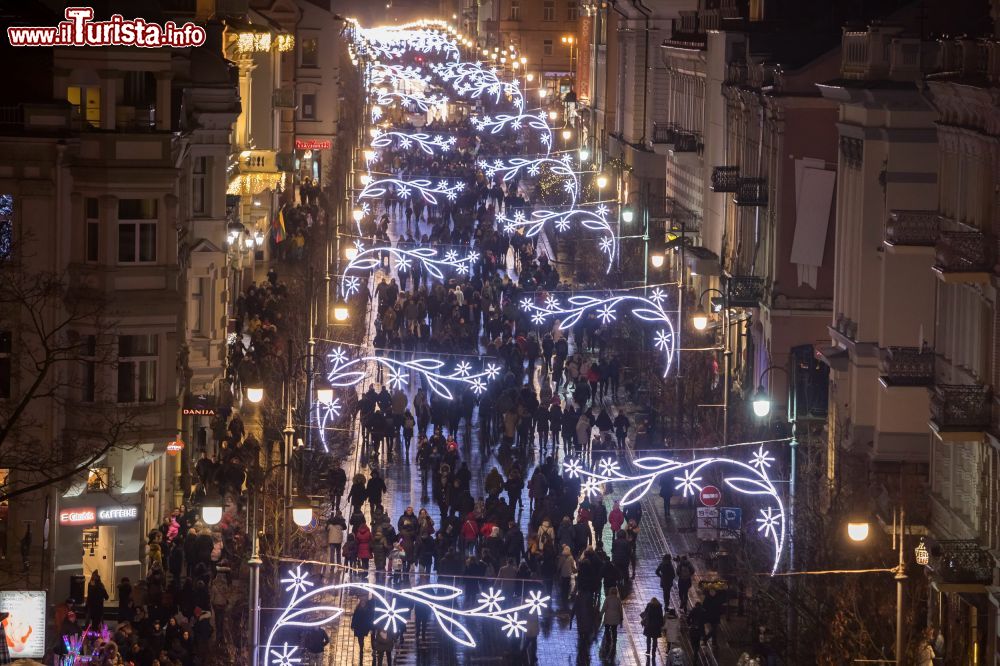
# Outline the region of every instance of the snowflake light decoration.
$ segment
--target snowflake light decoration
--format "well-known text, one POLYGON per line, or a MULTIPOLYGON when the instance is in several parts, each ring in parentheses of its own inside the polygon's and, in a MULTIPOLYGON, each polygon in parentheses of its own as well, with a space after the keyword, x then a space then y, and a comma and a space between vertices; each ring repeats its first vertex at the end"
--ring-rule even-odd
POLYGON ((771 466, 771 464, 775 459, 764 448, 761 444, 758 449, 752 455, 751 465, 763 471, 766 468, 771 466))
POLYGON ((606 324, 616 320, 616 312, 620 308, 641 320, 659 325, 658 333, 654 339, 656 348, 663 352, 665 363, 663 376, 667 376, 676 353, 676 337, 672 317, 677 313, 665 311, 661 304, 641 296, 633 295, 629 292, 623 293, 612 292, 611 296, 604 298, 580 295, 570 297, 565 305, 561 305, 556 301, 547 301, 542 306, 527 298, 521 301, 521 309, 528 314, 532 321, 537 325, 551 318, 560 320, 560 327, 564 330, 569 330, 587 313, 593 311, 606 324))
POLYGON ((438 257, 438 250, 427 247, 421 247, 410 249, 388 246, 369 248, 359 253, 344 267, 341 282, 341 291, 345 299, 358 292, 360 283, 348 283, 349 278, 359 279, 350 273, 375 270, 382 268, 382 255, 388 255, 403 272, 412 268, 413 262, 419 262, 426 275, 444 281, 446 271, 454 270, 462 274, 470 271, 479 258, 478 253, 470 253, 463 258, 454 253, 452 259, 438 257))
POLYGON ((336 421, 341 416, 342 410, 342 405, 339 398, 334 398, 331 402, 325 403, 318 401, 315 402, 315 421, 321 442, 325 451, 329 451, 326 439, 326 429, 329 424, 336 421))
POLYGON ((281 583, 287 584, 286 591, 296 593, 304 593, 315 584, 308 580, 308 575, 303 571, 300 564, 294 570, 290 571, 287 578, 281 579, 281 583))
MULTIPOLYGON (((329 604, 326 599, 334 599, 344 592, 370 595, 376 604, 375 625, 395 632, 406 624, 407 615, 415 604, 426 608, 437 623, 443 634, 460 645, 475 648, 477 644, 472 632, 465 624, 469 619, 495 623, 510 636, 519 636, 526 632, 526 621, 521 619, 521 613, 540 614, 548 605, 551 598, 536 590, 531 590, 526 601, 509 607, 503 607, 504 597, 492 590, 480 597, 478 604, 468 610, 456 602, 463 594, 463 590, 456 586, 436 583, 397 589, 383 585, 361 581, 350 581, 317 587, 307 592, 297 587, 291 591, 291 597, 270 630, 263 648, 271 666, 294 666, 302 661, 297 655, 300 647, 288 644, 284 637, 299 634, 302 628, 325 626, 343 616, 343 609, 329 604)), ((303 580, 307 582, 308 574, 302 574, 303 580)))
POLYGON ((550 151, 552 143, 552 128, 548 125, 544 111, 537 114, 526 114, 520 113, 515 115, 507 114, 498 114, 494 119, 488 116, 480 119, 472 118, 473 126, 479 131, 488 131, 492 134, 497 134, 509 126, 514 129, 514 124, 522 125, 538 132, 539 140, 546 149, 546 155, 550 151))
POLYGON ((602 215, 600 207, 593 211, 571 206, 563 211, 546 210, 531 211, 531 217, 526 219, 522 214, 511 219, 503 215, 497 216, 498 224, 507 234, 512 234, 522 229, 527 238, 537 236, 547 224, 551 223, 561 232, 566 232, 574 221, 587 230, 601 233, 600 248, 607 258, 606 274, 611 272, 618 249, 618 237, 613 226, 607 217, 606 207, 602 215))
POLYGON ((461 387, 471 390, 478 395, 485 391, 488 381, 494 377, 498 370, 494 371, 492 364, 476 374, 469 371, 464 374, 456 369, 450 373, 443 372, 446 362, 436 358, 416 358, 405 361, 383 356, 363 356, 349 360, 340 354, 341 348, 334 348, 327 354, 328 380, 330 385, 335 388, 342 388, 356 386, 365 380, 369 375, 366 368, 369 363, 381 365, 389 372, 385 383, 391 388, 405 388, 409 383, 410 375, 416 375, 420 383, 441 398, 454 399, 453 390, 461 387))
POLYGON ((424 132, 407 133, 399 131, 387 131, 381 133, 373 139, 370 145, 374 148, 385 148, 390 147, 395 143, 406 150, 415 145, 426 154, 432 155, 437 151, 441 153, 447 152, 453 148, 457 142, 457 137, 446 137, 442 135, 431 135, 424 132))
POLYGON ((459 181, 450 184, 434 183, 428 179, 403 180, 391 177, 373 180, 367 184, 357 196, 358 200, 371 199, 379 199, 393 188, 402 200, 410 198, 412 192, 416 192, 427 203, 433 205, 440 204, 438 196, 443 196, 450 201, 455 201, 460 193, 464 188, 464 183, 459 181))
POLYGON ((619 501, 623 507, 642 499, 661 477, 668 477, 687 497, 702 488, 703 470, 710 468, 720 468, 724 485, 739 495, 767 497, 771 505, 759 511, 761 517, 757 519, 758 531, 774 548, 772 575, 777 571, 783 553, 786 531, 783 503, 774 482, 770 477, 766 466, 760 466, 732 458, 719 456, 682 461, 661 457, 643 457, 632 460, 635 473, 626 473, 606 458, 599 461, 594 470, 585 469, 578 460, 568 460, 563 462, 563 473, 570 478, 582 478, 585 483, 620 484, 627 489, 619 501))

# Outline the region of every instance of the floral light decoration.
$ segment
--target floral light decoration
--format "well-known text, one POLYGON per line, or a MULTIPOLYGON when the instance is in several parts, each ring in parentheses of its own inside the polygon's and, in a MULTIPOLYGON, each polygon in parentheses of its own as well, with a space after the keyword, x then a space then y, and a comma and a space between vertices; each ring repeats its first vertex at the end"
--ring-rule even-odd
POLYGON ((710 467, 721 467, 731 473, 723 476, 723 484, 741 495, 770 497, 773 504, 761 509, 756 520, 758 533, 773 545, 774 553, 771 575, 776 573, 783 553, 786 535, 786 527, 783 503, 764 461, 773 460, 762 446, 749 463, 731 458, 714 456, 687 461, 681 461, 659 457, 645 457, 634 459, 633 464, 638 471, 633 474, 627 474, 608 458, 601 459, 594 470, 589 470, 574 458, 563 462, 564 474, 572 478, 582 478, 585 486, 592 487, 617 483, 625 484, 629 488, 619 501, 622 507, 639 501, 661 476, 669 474, 676 489, 686 497, 695 495, 703 486, 702 471, 710 467))
POLYGON ((509 637, 519 637, 526 633, 526 623, 520 613, 541 615, 551 598, 532 590, 524 602, 507 608, 502 607, 503 596, 491 588, 481 597, 477 605, 467 611, 454 603, 464 592, 458 587, 437 583, 398 589, 366 582, 348 582, 315 587, 299 564, 282 582, 286 584, 285 591, 291 593, 290 600, 269 632, 264 648, 268 666, 288 666, 300 663, 299 647, 277 639, 279 632, 286 628, 318 627, 331 623, 343 615, 345 609, 329 604, 324 600, 339 592, 348 591, 371 595, 375 604, 375 625, 394 632, 405 627, 410 609, 417 604, 429 610, 443 633, 460 645, 475 648, 477 644, 470 629, 465 626, 466 620, 483 620, 496 623, 509 637))
POLYGON ((396 144, 402 149, 406 150, 416 146, 426 154, 433 155, 436 149, 442 153, 451 150, 457 142, 457 138, 453 136, 433 135, 423 132, 379 131, 370 144, 374 148, 386 148, 396 144))
POLYGON ((339 398, 334 398, 329 402, 325 402, 315 401, 314 410, 314 417, 318 431, 320 440, 325 452, 329 451, 326 435, 326 428, 340 417, 342 413, 342 405, 339 398))
POLYGON ((593 211, 581 208, 570 208, 564 211, 538 210, 532 211, 530 217, 526 217, 523 212, 517 211, 512 218, 504 215, 497 216, 498 224, 505 233, 512 234, 522 229, 527 237, 537 236, 548 223, 554 225, 558 231, 567 231, 574 221, 584 228, 602 233, 599 244, 601 250, 607 257, 608 261, 606 272, 610 272, 618 250, 618 238, 608 218, 608 208, 601 203, 593 211))
POLYGON ((561 160, 548 157, 534 158, 517 157, 506 160, 495 159, 491 162, 481 159, 478 165, 484 172, 488 180, 493 180, 496 176, 500 176, 504 182, 509 182, 523 172, 533 177, 538 177, 543 167, 548 167, 553 175, 564 178, 564 188, 571 198, 572 205, 575 205, 579 187, 577 175, 570 165, 572 158, 570 154, 566 153, 561 160))
POLYGON ((500 103, 504 96, 509 97, 519 113, 523 113, 524 107, 524 98, 516 81, 504 81, 499 78, 495 68, 486 69, 483 65, 477 62, 457 62, 431 65, 431 70, 439 76, 444 82, 449 83, 459 96, 474 98, 479 98, 486 94, 492 95, 496 103, 500 103))
POLYGON ((587 312, 594 312, 603 323, 610 323, 617 318, 616 312, 619 307, 641 320, 658 324, 657 334, 664 342, 660 348, 664 354, 665 364, 663 376, 667 377, 676 353, 676 339, 673 323, 669 315, 677 313, 665 310, 661 299, 656 300, 636 295, 619 293, 606 298, 582 295, 568 297, 566 306, 561 305, 558 300, 549 299, 541 305, 528 298, 521 301, 521 309, 531 316, 533 322, 540 325, 551 318, 560 320, 560 327, 565 330, 571 329, 587 312))
POLYGON ((453 181, 442 179, 435 183, 428 179, 421 178, 408 180, 396 178, 382 178, 368 183, 358 195, 358 200, 369 199, 377 199, 385 194, 393 188, 401 199, 408 199, 415 194, 419 194, 426 203, 436 206, 439 202, 436 195, 442 195, 448 200, 454 202, 465 187, 465 183, 461 180, 453 181))
POLYGON ((359 251, 344 269, 341 281, 341 294, 348 299, 360 289, 360 280, 350 273, 354 271, 367 271, 377 269, 381 264, 381 257, 387 253, 396 264, 397 271, 402 272, 412 270, 414 262, 419 262, 427 275, 439 279, 444 279, 446 270, 453 270, 461 275, 471 274, 472 268, 481 256, 475 250, 461 257, 453 250, 447 251, 443 258, 439 256, 438 251, 432 248, 422 247, 410 249, 388 246, 363 249, 363 245, 357 244, 359 251))
POLYGON ((456 396, 451 389, 469 390, 477 396, 485 392, 488 382, 499 375, 500 367, 494 363, 487 363, 481 371, 474 373, 454 367, 451 371, 445 370, 447 363, 439 358, 418 358, 407 361, 381 356, 364 356, 352 359, 339 347, 334 349, 328 354, 329 368, 327 379, 332 387, 339 388, 357 386, 369 376, 368 364, 382 365, 389 372, 385 383, 392 388, 404 388, 408 385, 411 373, 415 373, 420 379, 422 383, 438 396, 450 400, 456 396))
POLYGON ((480 118, 472 118, 473 125, 479 131, 488 131, 492 134, 496 134, 507 128, 517 130, 527 127, 538 131, 540 140, 546 149, 546 155, 552 148, 552 130, 547 121, 544 110, 533 114, 499 114, 495 117, 487 116, 480 118))
POLYGON ((403 107, 411 111, 418 110, 422 112, 427 112, 433 107, 447 103, 447 98, 439 95, 427 95, 417 92, 410 93, 397 90, 380 89, 375 98, 376 104, 380 106, 389 106, 395 103, 399 103, 403 107))

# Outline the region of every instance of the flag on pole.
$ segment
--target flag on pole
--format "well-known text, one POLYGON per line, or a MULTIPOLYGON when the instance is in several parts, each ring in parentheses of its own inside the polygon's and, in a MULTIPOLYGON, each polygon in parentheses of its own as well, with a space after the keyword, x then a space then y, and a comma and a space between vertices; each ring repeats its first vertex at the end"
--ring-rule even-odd
POLYGON ((285 239, 287 234, 283 214, 283 208, 280 208, 272 224, 275 243, 281 243, 285 239))

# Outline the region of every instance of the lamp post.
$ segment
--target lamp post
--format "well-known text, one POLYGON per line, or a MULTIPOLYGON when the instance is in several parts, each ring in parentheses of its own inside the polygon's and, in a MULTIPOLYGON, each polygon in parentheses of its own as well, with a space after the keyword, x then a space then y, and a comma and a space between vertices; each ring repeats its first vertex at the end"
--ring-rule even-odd
POLYGON ((710 288, 702 292, 698 299, 697 306, 692 314, 692 324, 696 330, 703 331, 708 325, 708 314, 703 305, 704 296, 711 292, 717 293, 722 298, 723 328, 724 381, 723 402, 721 406, 723 410, 723 445, 728 445, 728 410, 730 369, 731 363, 729 309, 728 297, 721 290, 710 288))

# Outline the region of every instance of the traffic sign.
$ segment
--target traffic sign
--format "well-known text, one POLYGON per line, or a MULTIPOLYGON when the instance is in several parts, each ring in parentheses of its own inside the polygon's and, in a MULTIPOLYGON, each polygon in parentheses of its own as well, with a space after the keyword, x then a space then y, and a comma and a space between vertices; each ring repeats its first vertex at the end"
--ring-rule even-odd
POLYGON ((696 535, 699 540, 717 540, 719 535, 719 509, 712 507, 696 507, 696 535))
POLYGON ((712 485, 706 485, 700 492, 699 497, 703 506, 710 507, 718 506, 721 502, 722 497, 721 492, 718 488, 712 485))
POLYGON ((724 507, 719 509, 719 523, 720 533, 723 538, 736 538, 741 530, 742 526, 742 509, 738 507, 724 507))

